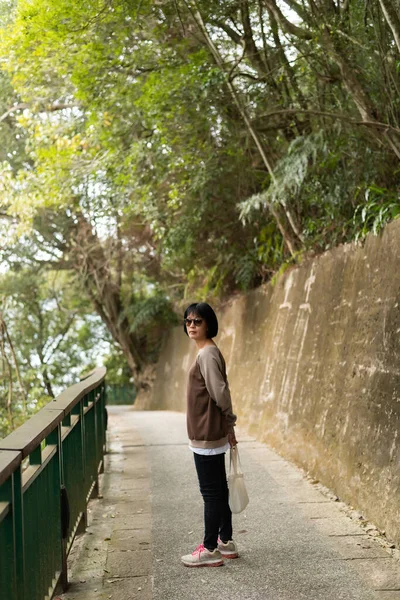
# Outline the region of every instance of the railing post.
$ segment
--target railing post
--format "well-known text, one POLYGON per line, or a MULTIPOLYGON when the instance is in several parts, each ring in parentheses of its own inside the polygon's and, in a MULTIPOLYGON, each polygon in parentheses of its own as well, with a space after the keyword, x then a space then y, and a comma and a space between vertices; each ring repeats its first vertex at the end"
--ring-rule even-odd
POLYGON ((67 566, 68 548, 69 520, 69 510, 68 497, 66 488, 62 485, 60 489, 61 517, 62 523, 61 521, 62 538, 61 542, 62 562, 62 566, 59 583, 64 593, 68 589, 69 585, 68 578, 68 564, 67 566))
POLYGON ((17 580, 16 565, 17 564, 16 557, 15 522, 15 513, 13 509, 14 501, 14 477, 12 474, 0 487, 0 505, 5 502, 8 506, 8 513, 5 519, 7 522, 7 526, 3 525, 5 530, 2 539, 8 560, 8 565, 4 563, 0 563, 0 588, 6 598, 16 598, 16 584, 17 580))
MULTIPOLYGON (((85 457, 86 455, 85 432, 84 405, 85 405, 84 398, 83 398, 78 402, 72 410, 72 414, 78 414, 81 426, 81 434, 80 438, 81 448, 81 453, 83 481, 83 485, 86 485, 86 466, 85 457)), ((77 527, 76 533, 79 534, 84 533, 86 530, 88 522, 87 515, 87 507, 86 502, 83 508, 82 516, 77 527)))
POLYGON ((99 411, 101 424, 101 452, 102 454, 101 459, 100 474, 104 473, 104 456, 107 451, 106 444, 106 417, 107 419, 105 404, 105 386, 104 381, 101 385, 99 393, 100 393, 100 397, 99 401, 100 405, 99 411))
POLYGON ((15 537, 16 555, 16 578, 17 596, 18 600, 25 600, 24 596, 25 580, 25 551, 24 528, 24 515, 23 500, 22 479, 21 466, 19 466, 13 474, 13 502, 14 524, 15 537))
POLYGON ((107 388, 105 382, 103 382, 102 387, 102 399, 103 421, 103 445, 104 443, 103 450, 103 472, 104 470, 104 454, 108 454, 107 443, 107 434, 108 418, 107 407, 106 409, 107 403, 107 388))
POLYGON ((96 469, 94 486, 92 491, 91 498, 97 498, 99 494, 99 481, 98 466, 100 458, 99 455, 99 429, 97 403, 96 399, 98 390, 95 389, 90 393, 91 397, 94 422, 94 426, 95 448, 94 448, 96 460, 96 469))
MULTIPOLYGON (((58 488, 60 491, 59 497, 60 501, 60 510, 61 520, 63 517, 63 509, 61 495, 61 489, 64 484, 63 458, 62 451, 61 422, 54 431, 49 434, 46 439, 46 443, 49 445, 53 445, 57 446, 58 466, 59 477, 58 488)), ((68 532, 65 532, 65 536, 61 535, 61 545, 60 549, 61 553, 61 571, 58 583, 64 593, 68 588, 68 578, 67 555, 67 546, 68 532)), ((60 529, 63 534, 63 525, 60 521, 60 529)))

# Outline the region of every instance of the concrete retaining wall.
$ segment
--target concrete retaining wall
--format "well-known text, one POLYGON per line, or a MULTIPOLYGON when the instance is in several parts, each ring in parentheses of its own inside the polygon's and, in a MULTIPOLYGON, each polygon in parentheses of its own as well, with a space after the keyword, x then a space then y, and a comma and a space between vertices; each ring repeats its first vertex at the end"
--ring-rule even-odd
MULTIPOLYGON (((369 236, 363 248, 352 244, 339 247, 283 275, 275 286, 267 285, 232 301, 219 313, 220 333, 216 340, 226 359, 234 404, 241 425, 260 440, 269 443, 281 454, 308 471, 345 501, 362 511, 365 516, 386 532, 389 538, 400 544, 400 454, 399 431, 400 397, 400 310, 400 220, 388 226, 380 237, 369 236)), ((157 368, 157 378, 147 408, 185 411, 186 374, 196 354, 195 346, 178 327, 169 335, 157 368)))

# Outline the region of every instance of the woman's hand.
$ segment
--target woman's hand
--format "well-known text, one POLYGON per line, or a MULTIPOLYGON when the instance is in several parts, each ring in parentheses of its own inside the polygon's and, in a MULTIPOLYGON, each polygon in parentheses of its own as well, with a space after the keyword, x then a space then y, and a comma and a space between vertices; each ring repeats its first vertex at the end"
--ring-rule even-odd
POLYGON ((228 435, 228 441, 231 447, 231 448, 237 445, 237 443, 238 443, 236 439, 235 434, 234 432, 230 432, 228 435))

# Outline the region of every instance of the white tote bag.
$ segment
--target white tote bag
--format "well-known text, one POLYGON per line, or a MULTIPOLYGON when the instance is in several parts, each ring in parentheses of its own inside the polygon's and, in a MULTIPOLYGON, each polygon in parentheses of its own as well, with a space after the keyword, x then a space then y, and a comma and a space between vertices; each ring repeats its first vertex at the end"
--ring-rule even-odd
POLYGON ((241 467, 238 449, 236 445, 230 449, 230 465, 228 478, 229 498, 229 505, 232 512, 236 514, 242 512, 247 506, 249 502, 249 499, 244 480, 244 476, 241 467))

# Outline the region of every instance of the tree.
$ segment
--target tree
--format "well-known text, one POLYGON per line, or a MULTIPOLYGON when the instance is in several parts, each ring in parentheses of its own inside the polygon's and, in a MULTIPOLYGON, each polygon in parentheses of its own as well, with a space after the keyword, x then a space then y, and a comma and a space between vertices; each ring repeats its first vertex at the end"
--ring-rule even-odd
POLYGON ((14 428, 58 393, 65 387, 72 384, 85 368, 94 368, 98 354, 108 354, 109 341, 99 319, 89 312, 80 291, 68 275, 64 273, 44 271, 36 266, 30 269, 22 267, 2 275, 1 284, 0 342, 2 362, 0 392, 0 435, 14 428))
POLYGON ((0 185, 5 228, 11 245, 5 258, 12 267, 14 254, 29 245, 29 263, 68 273, 84 293, 125 357, 139 386, 146 364, 155 359, 158 333, 174 321, 173 307, 179 308, 189 295, 215 297, 248 288, 268 279, 281 263, 353 238, 376 222, 365 213, 382 215, 381 224, 398 214, 399 81, 396 13, 390 1, 326 3, 266 0, 148 1, 88 1, 19 0, 5 28, 0 52, 13 96, 3 108, 9 129, 7 135, 23 140, 12 160, 5 154, 0 185))

